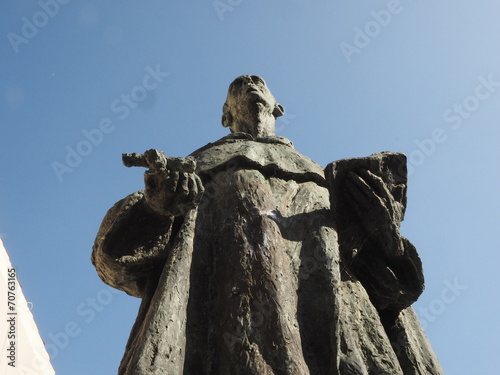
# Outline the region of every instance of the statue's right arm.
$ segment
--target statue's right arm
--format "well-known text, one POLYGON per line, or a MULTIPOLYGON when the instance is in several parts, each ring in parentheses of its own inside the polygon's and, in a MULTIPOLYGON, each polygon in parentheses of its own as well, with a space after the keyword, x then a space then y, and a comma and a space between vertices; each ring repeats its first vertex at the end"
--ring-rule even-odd
POLYGON ((204 190, 200 178, 194 173, 188 173, 169 170, 156 170, 150 169, 144 173, 145 190, 137 192, 116 203, 107 213, 101 225, 93 247, 92 262, 102 280, 109 285, 124 291, 133 296, 142 297, 156 280, 162 267, 178 225, 173 224, 183 222, 183 217, 186 213, 197 205, 204 190))
POLYGON ((95 240, 91 259, 101 279, 109 285, 137 297, 143 297, 151 278, 163 262, 168 251, 173 225, 175 218, 171 215, 161 215, 155 212, 147 203, 144 191, 138 191, 117 202, 105 215, 95 240))

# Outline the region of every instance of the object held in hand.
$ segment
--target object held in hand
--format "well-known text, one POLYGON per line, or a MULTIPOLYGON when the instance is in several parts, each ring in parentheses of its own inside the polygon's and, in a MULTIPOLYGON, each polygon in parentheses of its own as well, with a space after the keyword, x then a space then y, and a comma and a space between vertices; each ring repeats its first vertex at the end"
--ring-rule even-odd
POLYGON ((122 158, 123 164, 127 167, 142 167, 154 170, 169 170, 187 173, 194 173, 196 168, 196 163, 192 158, 172 157, 168 157, 162 152, 154 149, 150 149, 143 154, 135 153, 126 153, 122 154, 122 158))

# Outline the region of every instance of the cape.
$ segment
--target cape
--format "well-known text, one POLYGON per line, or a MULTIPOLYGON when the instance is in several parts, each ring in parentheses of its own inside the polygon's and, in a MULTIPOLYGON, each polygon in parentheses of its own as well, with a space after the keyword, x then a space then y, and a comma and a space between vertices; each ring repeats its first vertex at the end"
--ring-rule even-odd
MULTIPOLYGON (((157 216, 147 205, 141 190, 114 204, 103 220, 93 248, 92 261, 104 283, 143 299, 118 374, 242 374, 246 375, 279 374, 295 375, 316 374, 388 374, 392 375, 443 374, 439 364, 411 306, 423 289, 420 260, 410 242, 404 238, 405 253, 396 263, 380 257, 376 249, 363 250, 355 260, 352 255, 354 243, 342 233, 357 234, 344 225, 342 208, 331 195, 341 195, 330 164, 325 179, 325 169, 296 151, 290 141, 280 137, 254 138, 245 134, 231 134, 192 153, 205 189, 198 206, 182 217, 157 216)), ((378 160, 400 159, 397 154, 382 154, 371 157, 378 160)))

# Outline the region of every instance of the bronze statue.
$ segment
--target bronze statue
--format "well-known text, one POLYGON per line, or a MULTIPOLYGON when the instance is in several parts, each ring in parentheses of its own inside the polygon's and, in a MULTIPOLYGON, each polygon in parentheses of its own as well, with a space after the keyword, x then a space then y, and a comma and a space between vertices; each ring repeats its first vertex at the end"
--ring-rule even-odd
POLYGON ((384 152, 364 158, 341 160, 324 168, 297 152, 289 140, 276 136, 274 130, 276 118, 284 113, 261 77, 245 75, 231 82, 221 122, 231 130, 231 134, 194 152, 186 158, 169 158, 157 150, 149 150, 143 155, 124 154, 125 165, 147 166, 144 190, 132 194, 114 205, 103 220, 93 248, 92 261, 103 282, 143 299, 118 374, 246 374, 250 375, 275 374, 300 375, 443 374, 440 366, 411 306, 421 293, 424 286, 421 262, 413 245, 398 232, 406 206, 406 158, 401 154, 384 152))

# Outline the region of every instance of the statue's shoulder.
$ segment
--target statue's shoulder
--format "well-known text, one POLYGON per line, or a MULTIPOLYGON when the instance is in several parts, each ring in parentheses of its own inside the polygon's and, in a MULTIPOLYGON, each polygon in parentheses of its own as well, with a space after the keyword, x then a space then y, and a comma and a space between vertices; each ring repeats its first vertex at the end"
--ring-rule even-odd
POLYGON ((225 136, 214 142, 211 142, 195 151, 190 155, 196 157, 205 152, 214 152, 212 151, 208 151, 214 148, 229 148, 248 147, 249 144, 255 143, 259 143, 271 145, 282 145, 287 146, 293 148, 293 143, 289 139, 282 137, 278 136, 274 136, 254 138, 251 134, 240 132, 236 133, 232 133, 226 136, 225 136))
POLYGON ((291 141, 283 137, 276 136, 255 138, 245 133, 233 133, 207 145, 193 152, 190 156, 196 160, 198 174, 204 174, 223 169, 225 165, 230 165, 233 169, 238 166, 281 174, 284 178, 295 178, 303 180, 311 180, 324 184, 324 171, 323 167, 298 152, 291 141))

